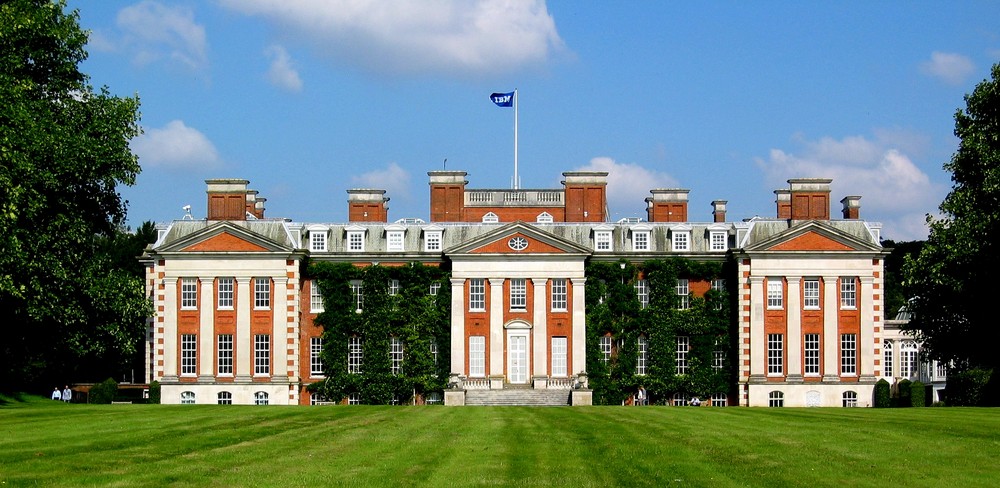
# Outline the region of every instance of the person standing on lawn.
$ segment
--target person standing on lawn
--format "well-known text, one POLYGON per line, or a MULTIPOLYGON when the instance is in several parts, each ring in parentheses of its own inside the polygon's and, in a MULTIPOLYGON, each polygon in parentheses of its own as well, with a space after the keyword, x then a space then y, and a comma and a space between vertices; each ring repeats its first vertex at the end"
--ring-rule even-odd
POLYGON ((72 390, 67 386, 69 385, 65 385, 64 389, 62 392, 61 398, 63 402, 68 403, 71 401, 72 397, 72 390))
POLYGON ((51 395, 51 399, 57 401, 61 400, 61 395, 60 391, 58 387, 54 387, 54 389, 51 395))

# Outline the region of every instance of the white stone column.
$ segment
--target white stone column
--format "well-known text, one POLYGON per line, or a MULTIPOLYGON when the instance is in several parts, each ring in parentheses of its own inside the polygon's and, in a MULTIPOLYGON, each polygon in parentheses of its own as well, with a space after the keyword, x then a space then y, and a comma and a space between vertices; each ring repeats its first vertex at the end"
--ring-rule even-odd
POLYGON ((465 309, 464 288, 465 280, 460 278, 454 278, 450 279, 451 287, 451 350, 450 354, 451 358, 451 376, 465 376, 466 355, 465 346, 465 309))
POLYGON ((572 345, 572 366, 571 375, 586 373, 586 325, 585 302, 585 286, 586 278, 571 278, 572 286, 571 308, 572 312, 572 330, 573 334, 572 345))
POLYGON ((178 315, 177 286, 178 278, 164 278, 164 338, 164 345, 163 368, 164 374, 162 382, 177 382, 179 373, 177 358, 179 343, 178 329, 177 325, 178 315))
POLYGON ((858 343, 860 364, 860 381, 865 382, 874 382, 875 343, 874 330, 875 325, 874 321, 873 276, 860 276, 860 293, 858 302, 860 314, 860 331, 858 343))
POLYGON ((750 334, 750 366, 751 382, 766 381, 767 343, 764 330, 764 316, 765 298, 763 285, 764 277, 760 276, 750 276, 751 311, 750 334))
POLYGON ((213 278, 201 277, 200 282, 199 328, 198 355, 199 373, 198 382, 212 382, 214 375, 214 283, 213 278))
POLYGON ((533 342, 532 346, 533 356, 532 367, 534 376, 548 377, 548 368, 547 353, 549 345, 547 339, 547 323, 546 319, 547 303, 547 279, 536 279, 531 280, 534 288, 533 301, 533 342))
POLYGON ((801 312, 802 308, 800 287, 802 276, 786 276, 787 286, 787 305, 786 309, 787 325, 787 352, 786 350, 788 368, 786 380, 792 382, 801 382, 803 373, 802 364, 802 347, 801 312))
POLYGON ((504 279, 489 278, 490 290, 490 319, 489 328, 490 332, 489 363, 489 376, 504 376, 504 339, 503 312, 507 304, 503 299, 503 291, 504 279))
POLYGON ((250 330, 252 302, 251 284, 252 278, 246 277, 236 277, 236 306, 235 310, 236 320, 236 336, 234 340, 234 357, 236 374, 234 381, 250 383, 252 362, 253 347, 251 343, 250 330))
POLYGON ((287 350, 288 346, 288 334, 287 329, 288 325, 287 298, 288 293, 287 286, 288 281, 287 277, 276 277, 272 278, 274 290, 273 294, 272 333, 273 340, 272 349, 273 364, 271 369, 272 377, 272 382, 287 382, 288 356, 287 350))
POLYGON ((839 345, 838 327, 839 323, 839 289, 836 276, 823 276, 824 287, 823 306, 824 321, 823 326, 823 343, 822 347, 823 359, 823 382, 838 382, 840 373, 838 357, 839 345))

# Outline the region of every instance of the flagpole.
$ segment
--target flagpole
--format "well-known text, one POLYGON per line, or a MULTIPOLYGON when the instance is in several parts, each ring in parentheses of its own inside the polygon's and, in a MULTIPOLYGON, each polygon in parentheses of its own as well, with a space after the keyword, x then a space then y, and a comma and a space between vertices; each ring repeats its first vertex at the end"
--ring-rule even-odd
POLYGON ((518 101, 517 90, 515 87, 514 94, 514 112, 515 116, 514 121, 514 182, 513 186, 514 190, 519 189, 518 160, 518 101))

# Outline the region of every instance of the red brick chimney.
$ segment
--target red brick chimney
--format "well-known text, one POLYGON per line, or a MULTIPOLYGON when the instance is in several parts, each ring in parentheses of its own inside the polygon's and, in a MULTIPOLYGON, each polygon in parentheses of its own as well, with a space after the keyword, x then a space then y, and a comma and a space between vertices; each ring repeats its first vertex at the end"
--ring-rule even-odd
POLYGON ((208 220, 246 220, 248 191, 247 186, 250 181, 243 179, 206 179, 208 202, 208 220))
POLYGON ((791 219, 791 194, 789 189, 779 189, 774 191, 776 197, 775 201, 776 205, 777 219, 791 219))
POLYGON ((716 200, 712 202, 713 212, 712 210, 713 218, 714 222, 726 222, 727 203, 729 202, 722 200, 716 200))
POLYGON ((266 198, 260 197, 258 190, 247 190, 246 197, 246 212, 258 219, 263 219, 264 214, 266 198))
POLYGON ((466 179, 467 171, 431 171, 427 173, 430 178, 430 221, 435 222, 460 222, 464 220, 465 195, 465 186, 469 183, 466 179))
POLYGON ((791 198, 791 220, 830 220, 830 187, 831 179, 817 178, 800 178, 798 179, 789 179, 791 198))
POLYGON ((608 172, 588 171, 562 172, 563 177, 565 210, 565 222, 604 222, 607 210, 607 197, 606 192, 608 172))
POLYGON ((841 201, 843 208, 843 219, 857 220, 860 219, 860 202, 861 196, 846 196, 841 201))
POLYGON ((644 199, 647 203, 647 220, 650 222, 686 222, 688 215, 687 209, 688 205, 688 195, 690 190, 686 189, 653 189, 649 192, 653 195, 644 199))
POLYGON ((350 222, 387 222, 388 218, 388 204, 389 198, 384 196, 387 191, 376 189, 352 189, 347 190, 348 194, 349 213, 348 217, 350 222))

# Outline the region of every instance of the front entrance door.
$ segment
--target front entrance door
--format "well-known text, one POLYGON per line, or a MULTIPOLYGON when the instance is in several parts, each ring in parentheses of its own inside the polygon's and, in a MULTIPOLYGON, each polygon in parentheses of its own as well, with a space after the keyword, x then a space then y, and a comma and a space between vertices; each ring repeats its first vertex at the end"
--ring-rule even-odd
POLYGON ((526 384, 528 380, 528 337, 525 335, 517 335, 511 334, 508 338, 508 349, 509 353, 508 362, 508 382, 514 384, 526 384))

